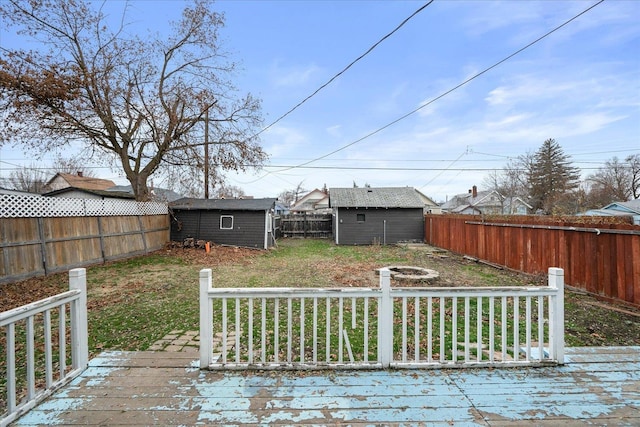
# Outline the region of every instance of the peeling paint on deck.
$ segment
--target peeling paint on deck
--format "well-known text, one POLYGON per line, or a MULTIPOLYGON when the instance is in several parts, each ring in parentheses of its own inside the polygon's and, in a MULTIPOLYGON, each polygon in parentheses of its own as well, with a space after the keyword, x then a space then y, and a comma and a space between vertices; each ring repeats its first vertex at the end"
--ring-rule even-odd
POLYGON ((18 420, 15 425, 165 425, 301 425, 418 425, 503 426, 516 424, 543 425, 640 425, 640 347, 567 349, 567 365, 558 367, 494 369, 282 372, 278 371, 220 372, 199 371, 189 355, 170 353, 132 353, 106 352, 91 361, 89 368, 66 387, 18 420))

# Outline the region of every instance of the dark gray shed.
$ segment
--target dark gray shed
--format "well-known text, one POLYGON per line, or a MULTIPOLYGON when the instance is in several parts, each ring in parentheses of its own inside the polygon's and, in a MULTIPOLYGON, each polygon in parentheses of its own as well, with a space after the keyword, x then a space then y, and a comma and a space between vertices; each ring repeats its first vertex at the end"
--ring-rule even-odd
POLYGON ((182 241, 187 238, 210 241, 216 244, 265 249, 274 245, 275 239, 273 232, 273 215, 276 199, 205 199, 183 198, 168 204, 172 215, 171 222, 171 241, 182 241))
POLYGON ((417 241, 422 242, 424 238, 424 203, 414 188, 408 187, 389 187, 385 188, 330 188, 330 205, 334 211, 334 235, 336 244, 353 245, 378 243, 383 244, 391 244, 400 242, 417 241))

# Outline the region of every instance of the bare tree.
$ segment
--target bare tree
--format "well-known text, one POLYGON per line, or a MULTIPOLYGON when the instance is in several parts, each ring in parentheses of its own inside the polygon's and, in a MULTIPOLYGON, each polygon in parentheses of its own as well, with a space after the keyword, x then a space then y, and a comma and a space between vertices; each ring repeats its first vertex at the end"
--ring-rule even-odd
POLYGON ((290 207, 296 204, 303 194, 307 192, 307 191, 303 186, 304 181, 302 181, 297 184, 296 188, 290 190, 286 190, 282 192, 278 195, 278 200, 287 206, 290 207))
POLYGON ((597 200, 601 206, 617 201, 626 201, 640 197, 640 155, 637 154, 628 156, 623 160, 614 157, 606 162, 597 172, 589 176, 588 179, 592 184, 590 189, 590 193, 594 193, 591 197, 597 200))
POLYGON ((213 194, 213 198, 224 198, 235 199, 240 198, 246 196, 246 195, 243 189, 237 186, 231 185, 222 184, 215 188, 213 194))
POLYGON ((214 11, 210 0, 197 0, 185 7, 179 20, 172 22, 170 35, 164 40, 128 36, 132 30, 126 28, 126 9, 123 14, 120 28, 109 29, 103 11, 94 9, 96 3, 80 0, 5 0, 0 3, 0 17, 6 30, 15 30, 27 40, 36 41, 37 50, 11 49, 4 46, 0 51, 0 107, 6 114, 0 125, 0 144, 10 141, 38 151, 55 150, 73 141, 84 146, 92 156, 106 154, 118 164, 130 182, 138 200, 149 199, 148 178, 162 170, 168 175, 200 176, 206 162, 214 176, 221 170, 245 170, 248 165, 261 166, 267 157, 253 136, 261 123, 260 102, 250 95, 240 96, 230 80, 236 68, 220 48, 218 31, 224 24, 224 16, 214 11), (204 144, 204 118, 209 128, 210 146, 204 144), (52 142, 44 147, 40 142, 45 139, 52 142), (205 148, 210 148, 209 156, 205 156, 205 148))
POLYGON ((66 159, 59 154, 58 155, 52 164, 52 169, 54 173, 61 173, 76 174, 80 173, 83 177, 96 177, 94 170, 87 167, 85 163, 81 159, 71 157, 66 159))
POLYGON ((13 189, 33 193, 42 194, 45 190, 44 188, 47 181, 47 173, 41 168, 34 164, 30 166, 18 169, 11 172, 9 176, 9 183, 13 189))

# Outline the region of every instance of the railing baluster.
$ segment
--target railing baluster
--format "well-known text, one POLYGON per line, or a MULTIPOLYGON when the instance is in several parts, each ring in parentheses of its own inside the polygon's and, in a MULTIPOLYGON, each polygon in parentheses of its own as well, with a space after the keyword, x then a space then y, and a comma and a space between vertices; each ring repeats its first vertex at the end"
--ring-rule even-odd
POLYGON ((414 344, 415 348, 414 361, 419 363, 420 357, 420 298, 415 296, 414 305, 415 308, 414 313, 414 344))
POLYGON ((428 296, 427 299, 427 344, 428 342, 427 351, 427 360, 429 363, 433 362, 433 300, 432 296, 428 296))
POLYGON ((542 296, 538 296, 538 343, 539 359, 541 362, 544 358, 544 299, 542 296))
POLYGON ((369 347, 369 297, 364 297, 363 318, 364 327, 363 334, 364 346, 363 350, 364 354, 364 363, 369 361, 368 357, 369 347))
POLYGON ((357 309, 356 298, 352 296, 351 301, 352 323, 351 329, 356 329, 357 327, 357 309))
POLYGON ((279 364, 279 351, 280 353, 279 344, 279 298, 276 297, 274 303, 274 362, 279 364))
POLYGON ((292 319, 292 297, 288 297, 287 300, 287 354, 286 361, 291 364, 292 358, 292 340, 293 336, 292 319))
POLYGON ((14 413, 16 406, 16 378, 15 337, 15 323, 9 323, 6 327, 6 341, 7 347, 6 349, 7 353, 6 357, 7 371, 7 408, 9 413, 14 413))
POLYGON ((26 320, 26 336, 27 374, 26 378, 27 384, 27 399, 32 400, 35 395, 35 352, 34 317, 30 315, 26 320))
POLYGON ((313 363, 315 364, 317 363, 317 359, 318 353, 317 355, 318 345, 318 298, 314 296, 313 301, 313 363))
POLYGON ((330 352, 331 348, 330 337, 330 324, 331 326, 330 316, 331 306, 329 297, 327 297, 326 300, 326 346, 325 350, 326 354, 326 360, 325 360, 328 364, 330 361, 330 352))
POLYGON ((267 361, 267 351, 266 330, 267 306, 266 302, 266 298, 262 298, 261 303, 261 363, 265 364, 267 361))
POLYGON ((339 297, 339 307, 338 330, 338 363, 343 364, 343 338, 344 322, 343 324, 344 299, 341 297, 339 297))
POLYGON ((240 326, 241 328, 240 319, 240 299, 236 297, 235 302, 235 362, 238 363, 240 362, 240 339, 241 331, 240 326))
POLYGON ((227 328, 228 324, 227 317, 228 313, 227 312, 227 298, 223 298, 222 301, 222 332, 221 330, 222 336, 221 341, 222 347, 222 363, 225 364, 227 363, 227 328))
POLYGON ((440 344, 439 355, 439 362, 441 363, 445 362, 446 358, 445 333, 445 300, 444 296, 439 298, 440 302, 439 306, 440 308, 440 327, 439 329, 440 333, 439 340, 440 344))
POLYGON ((531 297, 527 295, 526 300, 526 360, 530 362, 531 354, 531 331, 532 327, 531 322, 531 297))
POLYGON ((65 376, 66 368, 66 305, 61 305, 58 309, 58 336, 59 346, 58 350, 59 354, 59 378, 61 379, 65 376))
POLYGON ((457 309, 457 297, 452 297, 452 329, 451 333, 452 337, 452 360, 454 363, 457 362, 457 316, 458 318, 457 309))
POLYGON ((253 347, 254 331, 253 333, 254 311, 253 313, 254 307, 253 303, 254 299, 250 296, 248 299, 248 342, 247 347, 248 353, 247 358, 249 365, 254 363, 253 347))
POLYGON ((305 359, 305 299, 304 297, 300 299, 300 363, 304 363, 305 359))
POLYGON ((406 363, 407 359, 407 302, 407 298, 403 296, 402 301, 402 361, 406 363))
POLYGON ((483 357, 482 358, 483 348, 483 336, 482 332, 483 326, 483 299, 480 295, 477 299, 477 308, 476 312, 477 316, 476 325, 477 330, 476 334, 477 356, 476 355, 477 362, 481 362, 483 357))
POLYGON ((495 339, 495 297, 491 296, 489 299, 489 361, 494 363, 494 359, 495 355, 494 353, 495 339))
POLYGON ((501 317, 501 348, 501 356, 503 363, 507 357, 507 314, 507 297, 503 295, 501 302, 502 311, 501 312, 502 316, 501 317))
POLYGON ((465 297, 465 312, 464 341, 465 341, 464 346, 465 350, 464 354, 464 358, 465 362, 470 362, 470 300, 468 296, 465 297))
POLYGON ((44 327, 44 338, 45 360, 45 377, 46 387, 50 388, 53 382, 53 374, 52 351, 52 345, 51 322, 51 314, 50 310, 46 310, 43 317, 44 327))
POLYGON ((513 299, 514 308, 513 309, 513 320, 514 318, 513 325, 513 355, 514 361, 518 361, 519 357, 519 331, 520 333, 519 318, 520 300, 518 296, 515 296, 513 299))

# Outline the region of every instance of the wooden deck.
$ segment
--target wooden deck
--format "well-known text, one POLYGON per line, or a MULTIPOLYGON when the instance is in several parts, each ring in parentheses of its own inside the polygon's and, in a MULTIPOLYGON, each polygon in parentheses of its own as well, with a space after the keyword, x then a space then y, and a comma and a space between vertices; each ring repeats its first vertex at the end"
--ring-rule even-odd
POLYGON ((142 352, 136 353, 107 352, 92 360, 88 369, 70 384, 17 421, 16 426, 43 425, 351 425, 425 425, 500 426, 521 425, 539 426, 574 425, 640 425, 640 347, 604 347, 600 348, 567 348, 567 365, 559 367, 508 369, 391 370, 387 371, 235 372, 218 372, 200 371, 196 363, 197 353, 142 352))

